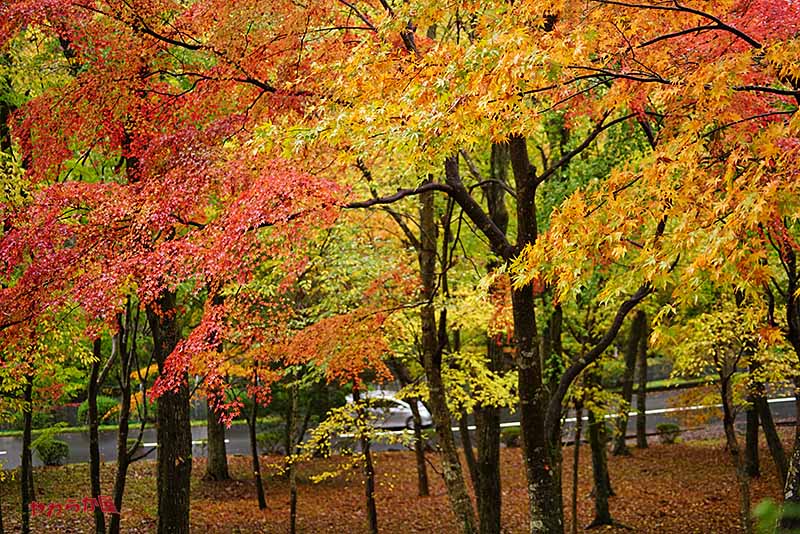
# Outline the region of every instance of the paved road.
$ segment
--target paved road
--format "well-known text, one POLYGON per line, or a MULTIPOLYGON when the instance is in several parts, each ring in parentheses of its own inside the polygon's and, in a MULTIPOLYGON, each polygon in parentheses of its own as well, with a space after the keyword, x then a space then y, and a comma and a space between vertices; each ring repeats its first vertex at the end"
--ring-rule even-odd
MULTIPOLYGON (((670 400, 678 393, 674 392, 660 392, 648 394, 647 425, 648 432, 654 432, 657 424, 664 422, 674 422, 676 415, 681 412, 700 410, 707 407, 700 406, 670 407, 670 400)), ((89 440, 88 433, 65 433, 59 437, 67 442, 71 448, 67 463, 81 463, 89 461, 89 440)), ((5 469, 13 469, 20 465, 21 437, 0 437, 0 461, 5 469)), ((226 431, 227 450, 228 454, 249 454, 249 440, 246 425, 235 425, 226 431)), ((773 415, 777 420, 794 418, 794 397, 778 397, 769 400, 773 415)), ((100 451, 103 461, 116 461, 116 432, 110 431, 100 433, 100 451)), ((205 426, 192 427, 194 444, 193 456, 206 456, 205 446, 199 446, 199 441, 207 437, 205 426)), ((518 413, 504 413, 501 418, 501 427, 519 426, 518 413)), ((156 434, 154 429, 146 429, 143 442, 147 451, 155 445, 156 434)), ((575 421, 574 414, 569 414, 565 426, 565 438, 572 435, 570 431, 575 421)), ((631 412, 629 424, 629 433, 635 429, 636 412, 631 412)), ((375 449, 396 448, 400 446, 383 446, 376 443, 375 449)), ((42 465, 34 453, 34 465, 42 465)), ((156 450, 151 454, 155 458, 156 450)), ((132 437, 136 435, 135 430, 132 437)))

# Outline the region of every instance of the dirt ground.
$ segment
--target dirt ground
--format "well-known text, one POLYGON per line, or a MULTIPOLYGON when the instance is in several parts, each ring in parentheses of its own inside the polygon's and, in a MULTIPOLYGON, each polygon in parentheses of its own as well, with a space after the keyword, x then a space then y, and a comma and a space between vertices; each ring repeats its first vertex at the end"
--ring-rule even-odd
MULTIPOLYGON (((622 526, 595 530, 591 532, 681 533, 718 534, 739 532, 737 513, 739 503, 734 471, 719 439, 705 439, 670 445, 654 443, 646 450, 633 449, 630 457, 609 457, 611 480, 616 495, 611 500, 611 514, 622 526)), ((249 458, 230 457, 232 482, 202 482, 205 459, 194 459, 192 490, 191 531, 201 533, 287 533, 289 517, 289 481, 273 472, 269 464, 279 459, 265 457, 268 509, 258 511, 249 458)), ((430 454, 431 497, 417 497, 415 464, 412 452, 387 452, 375 454, 379 530, 388 533, 458 533, 441 480, 433 468, 439 469, 435 454, 430 454)), ((350 470, 347 475, 313 484, 308 477, 330 469, 337 459, 325 459, 301 466, 299 475, 298 531, 304 533, 357 533, 366 532, 362 481, 359 470, 350 470)), ((137 462, 131 469, 122 517, 123 532, 156 532, 154 461, 137 462)), ((527 520, 524 473, 519 449, 502 449, 502 478, 503 524, 505 533, 525 533, 527 520)), ((80 500, 89 495, 88 467, 84 464, 36 470, 37 502, 62 502, 69 498, 80 500)), ((93 532, 93 520, 90 514, 66 512, 59 516, 36 515, 32 523, 34 533, 67 532, 93 532)), ((582 446, 577 514, 580 533, 592 521, 593 503, 590 493, 591 468, 588 447, 582 446)), ((765 447, 761 449, 761 477, 752 481, 752 503, 781 496, 776 474, 765 447)), ((19 532, 19 484, 9 480, 2 483, 2 506, 6 531, 19 532)), ((568 533, 571 524, 570 507, 573 447, 564 447, 564 493, 568 533)), ((107 463, 103 471, 105 494, 110 494, 115 465, 107 463)))

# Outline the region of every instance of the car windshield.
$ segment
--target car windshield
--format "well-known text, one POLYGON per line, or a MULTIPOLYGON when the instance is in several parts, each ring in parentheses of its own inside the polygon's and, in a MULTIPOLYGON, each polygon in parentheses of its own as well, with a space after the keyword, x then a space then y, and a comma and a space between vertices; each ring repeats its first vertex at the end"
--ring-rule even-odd
POLYGON ((386 409, 395 408, 399 408, 403 406, 400 403, 394 400, 385 398, 370 398, 368 401, 368 405, 373 408, 386 409))

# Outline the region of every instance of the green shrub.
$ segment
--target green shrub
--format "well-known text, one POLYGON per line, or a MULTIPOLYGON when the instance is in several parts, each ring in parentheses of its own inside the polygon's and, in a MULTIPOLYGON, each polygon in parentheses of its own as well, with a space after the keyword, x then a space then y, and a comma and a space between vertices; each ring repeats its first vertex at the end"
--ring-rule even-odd
POLYGON ((681 431, 679 425, 672 423, 659 423, 656 427, 660 441, 665 444, 674 444, 681 431))
POLYGON ((64 441, 56 439, 50 436, 42 436, 33 443, 32 446, 43 463, 48 466, 58 466, 63 464, 69 454, 69 445, 64 441))
MULTIPOLYGON (((118 420, 119 400, 111 397, 99 395, 97 398, 97 404, 99 424, 116 424, 118 420)), ((78 420, 88 425, 88 399, 80 404, 77 414, 78 420)))
POLYGON ((781 505, 770 499, 765 499, 758 504, 753 511, 753 515, 756 521, 756 527, 755 531, 759 534, 774 534, 779 533, 797 532, 797 529, 787 531, 782 529, 778 531, 778 527, 782 519, 790 519, 795 520, 800 518, 800 506, 796 503, 786 502, 781 505))
POLYGON ((521 432, 519 427, 509 427, 501 430, 501 440, 507 447, 511 448, 520 447, 520 438, 521 432))
MULTIPOLYGON (((34 411, 32 414, 32 420, 31 425, 32 429, 44 429, 53 425, 53 415, 48 411, 34 411)), ((13 423, 16 430, 24 430, 24 413, 20 412, 15 418, 13 423)))
POLYGON ((283 432, 274 428, 257 434, 256 438, 259 450, 263 453, 268 454, 277 454, 283 452, 284 444, 284 439, 283 432))

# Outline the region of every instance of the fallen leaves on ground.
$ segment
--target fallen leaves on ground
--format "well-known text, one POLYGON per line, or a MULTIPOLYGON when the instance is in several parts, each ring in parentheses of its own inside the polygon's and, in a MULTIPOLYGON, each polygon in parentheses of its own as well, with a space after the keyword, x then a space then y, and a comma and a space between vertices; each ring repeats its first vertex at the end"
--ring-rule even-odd
MULTIPOLYGON (((730 459, 718 439, 668 445, 654 444, 647 450, 632 449, 632 457, 608 457, 614 496, 611 500, 611 515, 623 526, 599 528, 593 532, 682 533, 723 534, 739 532, 737 486, 730 459)), ((233 481, 211 482, 202 480, 206 459, 194 459, 192 490, 191 530, 205 534, 228 533, 285 533, 289 531, 289 480, 266 467, 267 510, 258 511, 250 457, 230 456, 229 461, 233 481)), ((458 531, 441 479, 432 468, 438 469, 438 458, 430 453, 431 497, 418 497, 414 455, 410 452, 384 452, 375 454, 379 530, 389 533, 421 532, 447 534, 458 531)), ((363 481, 358 471, 314 485, 309 477, 331 468, 336 458, 315 460, 298 468, 298 533, 366 533, 363 481)), ((155 462, 145 461, 131 466, 123 509, 122 532, 148 533, 156 530, 156 501, 155 462)), ((503 449, 501 459, 503 515, 503 532, 513 534, 526 532, 527 500, 520 449, 503 449)), ((63 501, 68 498, 82 499, 90 494, 87 464, 36 469, 36 497, 39 502, 63 501)), ((59 517, 36 516, 32 522, 32 532, 94 532, 92 515, 66 512, 59 517)), ((581 452, 578 512, 580 531, 591 522, 593 511, 589 449, 584 445, 581 452)), ((779 483, 765 447, 761 451, 762 476, 752 482, 753 502, 780 496, 779 483)), ((15 481, 2 482, 4 524, 9 531, 19 531, 19 486, 15 481)), ((568 533, 571 522, 570 505, 573 447, 564 448, 564 500, 568 533)), ((103 465, 104 494, 111 495, 115 467, 113 463, 103 465)), ((264 466, 279 460, 264 457, 264 466)))

